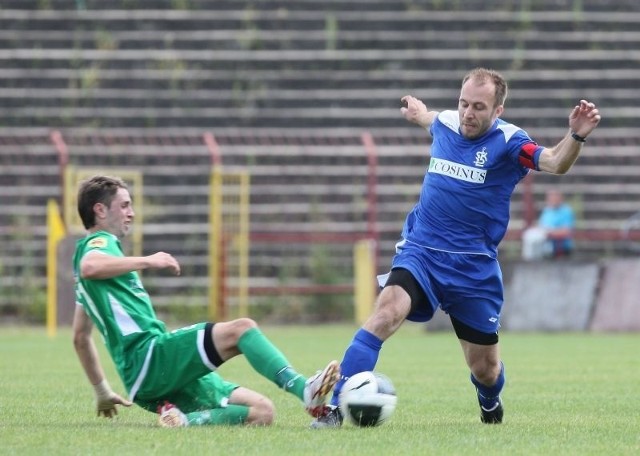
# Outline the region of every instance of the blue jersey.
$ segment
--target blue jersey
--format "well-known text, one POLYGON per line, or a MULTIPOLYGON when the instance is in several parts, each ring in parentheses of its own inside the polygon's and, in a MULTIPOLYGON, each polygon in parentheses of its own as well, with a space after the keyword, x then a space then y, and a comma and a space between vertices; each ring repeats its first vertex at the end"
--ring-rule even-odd
POLYGON ((430 163, 424 179, 419 200, 406 219, 402 235, 406 240, 425 247, 456 253, 486 254, 496 259, 498 245, 504 236, 509 222, 510 198, 517 184, 531 168, 536 169, 542 147, 535 144, 525 131, 500 119, 496 120, 489 130, 481 137, 471 140, 462 136, 459 131, 460 122, 457 111, 442 111, 434 120, 430 129, 433 140, 430 163))

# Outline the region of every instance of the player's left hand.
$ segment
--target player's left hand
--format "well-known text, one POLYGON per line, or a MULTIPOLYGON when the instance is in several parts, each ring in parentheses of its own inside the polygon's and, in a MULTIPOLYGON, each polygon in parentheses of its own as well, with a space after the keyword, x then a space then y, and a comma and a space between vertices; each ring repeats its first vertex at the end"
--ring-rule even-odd
POLYGON ((569 117, 569 126, 571 130, 581 137, 586 138, 597 126, 601 119, 600 113, 594 103, 592 103, 586 100, 581 100, 579 104, 572 111, 569 117))
POLYGON ((128 407, 132 406, 132 402, 128 400, 123 398, 116 393, 112 392, 109 396, 96 397, 96 402, 97 416, 103 416, 106 418, 112 418, 118 414, 116 406, 117 405, 128 407))

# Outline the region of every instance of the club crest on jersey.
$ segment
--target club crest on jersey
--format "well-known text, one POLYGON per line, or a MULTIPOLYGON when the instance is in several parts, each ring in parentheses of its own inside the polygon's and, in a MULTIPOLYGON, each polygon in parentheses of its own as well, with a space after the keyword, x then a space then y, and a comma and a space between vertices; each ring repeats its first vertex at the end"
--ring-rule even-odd
POLYGON ((486 150, 486 147, 483 147, 481 151, 476 152, 474 164, 479 167, 483 167, 485 163, 486 163, 488 158, 488 154, 486 150))
POLYGON ((434 173, 450 177, 468 182, 481 184, 485 182, 487 170, 475 168, 450 161, 437 158, 431 158, 428 170, 429 173, 434 173))
POLYGON ((103 248, 107 246, 107 239, 102 237, 98 237, 89 241, 87 245, 91 248, 103 248))

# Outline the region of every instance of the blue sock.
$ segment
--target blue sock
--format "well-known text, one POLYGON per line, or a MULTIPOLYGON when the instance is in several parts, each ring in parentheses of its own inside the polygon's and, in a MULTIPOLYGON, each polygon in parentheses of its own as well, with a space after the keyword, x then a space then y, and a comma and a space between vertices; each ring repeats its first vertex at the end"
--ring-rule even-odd
POLYGON ((372 371, 377 363, 378 357, 383 341, 373 334, 361 328, 356 333, 350 345, 346 351, 341 364, 341 377, 335 386, 331 404, 337 406, 339 394, 342 386, 349 377, 357 373, 365 371, 372 371))
POLYGON ((487 409, 490 409, 496 405, 496 402, 505 384, 505 372, 504 365, 501 361, 501 370, 496 383, 492 386, 488 387, 480 383, 472 374, 470 375, 471 381, 477 389, 478 398, 481 405, 487 409))

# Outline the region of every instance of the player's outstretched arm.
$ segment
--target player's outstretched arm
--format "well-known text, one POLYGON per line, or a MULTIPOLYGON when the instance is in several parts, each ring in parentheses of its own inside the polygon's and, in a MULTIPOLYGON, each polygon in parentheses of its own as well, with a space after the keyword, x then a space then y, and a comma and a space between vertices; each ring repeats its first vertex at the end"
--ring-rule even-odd
POLYGON ((106 379, 95 344, 91 336, 93 326, 92 322, 81 306, 77 305, 75 310, 73 324, 73 343, 78 357, 88 379, 93 386, 96 397, 96 405, 97 415, 111 418, 117 414, 117 410, 116 405, 131 406, 132 403, 113 392, 106 379))
POLYGON ((540 155, 538 166, 541 171, 557 174, 566 174, 577 159, 584 143, 586 139, 598 125, 601 119, 600 113, 594 103, 589 102, 586 100, 581 100, 579 104, 571 111, 569 118, 569 127, 570 129, 563 139, 555 146, 551 148, 545 148, 540 155))
POLYGON ((416 124, 426 129, 430 127, 437 114, 437 111, 429 111, 426 106, 421 100, 410 95, 407 95, 401 98, 402 107, 401 108, 401 113, 406 120, 416 124))
POLYGON ((180 266, 177 260, 170 254, 163 252, 158 252, 152 255, 137 257, 118 257, 106 254, 96 251, 89 251, 83 258, 80 265, 80 274, 84 279, 97 280, 105 279, 118 276, 128 272, 146 269, 167 269, 172 273, 176 275, 180 275, 180 266))

